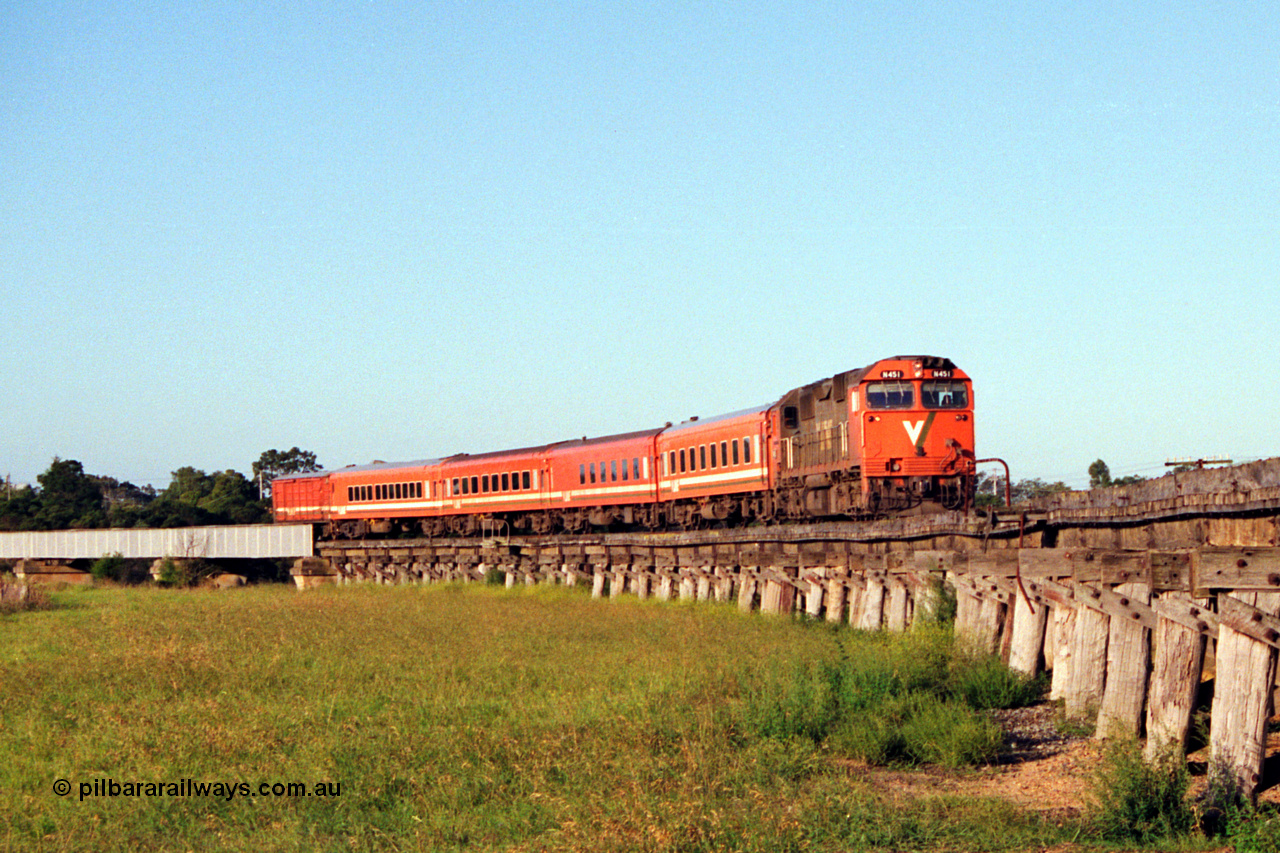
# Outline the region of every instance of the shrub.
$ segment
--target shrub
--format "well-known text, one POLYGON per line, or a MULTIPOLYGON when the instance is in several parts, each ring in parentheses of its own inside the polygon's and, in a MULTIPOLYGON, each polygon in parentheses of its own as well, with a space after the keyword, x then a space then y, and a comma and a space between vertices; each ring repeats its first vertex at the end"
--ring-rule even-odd
POLYGON ((1274 853, 1280 849, 1280 814, 1273 805, 1260 807, 1238 802, 1225 815, 1225 836, 1232 844, 1236 853, 1274 853))
POLYGON ((1105 839, 1145 844, 1187 832, 1195 820, 1186 798, 1189 776, 1180 750, 1167 752, 1151 762, 1145 761, 1136 739, 1114 741, 1107 748, 1101 768, 1094 779, 1093 795, 1096 802, 1095 824, 1105 839))
POLYGON ((166 556, 161 562, 157 581, 163 586, 188 586, 191 582, 191 576, 185 564, 166 556))
POLYGON ((121 553, 117 552, 113 554, 106 554, 92 564, 90 571, 94 579, 99 581, 106 580, 118 581, 123 580, 126 570, 126 563, 121 553))

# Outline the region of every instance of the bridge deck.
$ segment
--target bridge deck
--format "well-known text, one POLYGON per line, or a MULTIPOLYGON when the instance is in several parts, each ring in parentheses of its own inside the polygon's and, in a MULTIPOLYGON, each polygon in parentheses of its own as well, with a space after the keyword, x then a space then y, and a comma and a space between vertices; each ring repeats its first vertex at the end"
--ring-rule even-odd
POLYGON ((66 560, 91 559, 118 553, 126 558, 161 558, 250 559, 304 557, 314 554, 312 525, 297 525, 259 525, 217 526, 159 529, 104 529, 0 533, 0 559, 66 560))

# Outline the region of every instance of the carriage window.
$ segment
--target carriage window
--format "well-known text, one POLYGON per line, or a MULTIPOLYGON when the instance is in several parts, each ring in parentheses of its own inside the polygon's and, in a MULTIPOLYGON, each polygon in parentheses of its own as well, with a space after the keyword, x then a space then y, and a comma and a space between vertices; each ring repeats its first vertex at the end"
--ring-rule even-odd
POLYGON ((732 463, 736 465, 740 464, 740 453, 738 441, 735 440, 731 442, 732 452, 732 463))
POLYGON ((592 462, 589 467, 590 467, 590 482, 593 483, 597 482, 596 463, 592 462))
POLYGON ((745 438, 742 440, 743 456, 743 460, 744 464, 751 464, 751 445, 750 438, 745 438))
POLYGON ((677 469, 677 465, 676 461, 677 457, 676 451, 672 450, 669 455, 669 463, 668 476, 676 474, 677 469))
POLYGON ((722 441, 720 444, 720 451, 721 463, 724 467, 729 465, 729 459, 727 447, 727 443, 722 441))
POLYGON ((968 404, 967 387, 961 382, 939 381, 923 381, 921 390, 922 402, 926 408, 948 409, 953 408, 966 408, 968 404))
POLYGON ((481 482, 481 490, 484 494, 490 491, 489 475, 482 475, 481 482))
POLYGON ((633 479, 637 480, 641 479, 640 466, 640 462, 639 458, 632 458, 632 475, 633 479))
POLYGON ((394 499, 403 499, 403 484, 397 482, 394 486, 394 499))
POLYGON ((704 470, 707 468, 707 450, 706 446, 700 446, 699 450, 700 462, 699 467, 704 470))
MULTIPOLYGON (((586 483, 586 464, 580 464, 579 469, 579 481, 581 485, 586 483)), ((504 479, 505 481, 505 474, 504 479)))
POLYGON ((710 467, 714 469, 718 467, 717 447, 713 442, 710 446, 710 467))
POLYGON ((522 474, 522 488, 527 490, 531 488, 530 481, 530 472, 525 470, 522 474))
POLYGON ((610 462, 611 476, 611 481, 616 482, 618 479, 618 467, 617 460, 613 460, 610 462))
POLYGON ((627 461, 626 459, 623 459, 621 463, 621 478, 625 483, 629 479, 628 475, 629 473, 627 461))
POLYGON ((876 382, 867 384, 866 393, 868 408, 875 409, 908 408, 914 405, 914 390, 912 384, 908 382, 876 382))
POLYGON ((680 461, 679 469, 682 474, 686 471, 686 449, 680 449, 679 454, 679 463, 680 461))

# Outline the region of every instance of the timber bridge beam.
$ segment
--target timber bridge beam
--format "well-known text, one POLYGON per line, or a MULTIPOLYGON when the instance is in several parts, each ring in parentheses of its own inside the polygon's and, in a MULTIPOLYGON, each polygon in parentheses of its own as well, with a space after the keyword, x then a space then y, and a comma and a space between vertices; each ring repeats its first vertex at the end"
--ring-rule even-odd
POLYGON ((1213 678, 1210 738, 1212 772, 1251 798, 1261 785, 1267 720, 1271 716, 1280 644, 1280 458, 1233 468, 1177 474, 1133 486, 1054 496, 1032 505, 984 514, 949 513, 858 524, 826 524, 653 534, 338 542, 318 543, 318 556, 299 561, 294 571, 299 587, 326 582, 415 583, 482 580, 502 571, 505 583, 591 584, 594 595, 735 602, 741 610, 779 614, 800 613, 865 629, 904 630, 937 605, 944 584, 956 592, 956 631, 1025 673, 1051 672, 1050 698, 1063 701, 1068 717, 1094 721, 1099 736, 1146 734, 1149 756, 1169 747, 1185 748, 1203 682, 1213 678))

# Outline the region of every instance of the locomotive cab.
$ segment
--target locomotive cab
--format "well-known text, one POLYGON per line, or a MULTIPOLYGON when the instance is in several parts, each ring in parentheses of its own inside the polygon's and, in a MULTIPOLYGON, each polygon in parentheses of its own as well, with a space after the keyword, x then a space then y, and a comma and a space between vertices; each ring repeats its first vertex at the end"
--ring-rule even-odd
POLYGON ((777 518, 857 517, 906 510, 930 503, 952 508, 966 507, 972 497, 974 461, 972 390, 968 377, 947 359, 925 356, 899 356, 787 392, 770 411, 776 476, 772 490, 777 518))
POLYGON ((862 459, 862 487, 866 506, 879 509, 903 509, 933 500, 949 508, 967 507, 972 495, 975 464, 972 387, 969 378, 948 359, 921 356, 887 359, 869 367, 851 404, 850 422, 858 424, 862 459))

